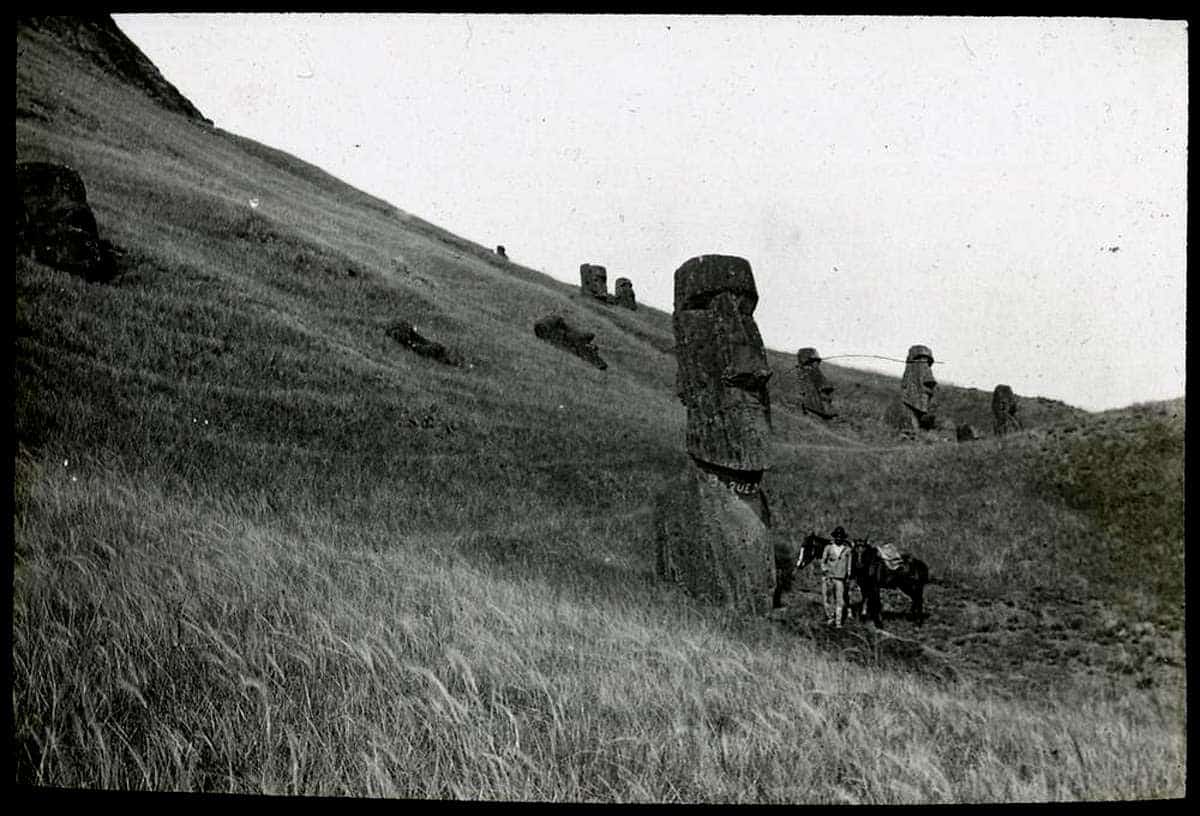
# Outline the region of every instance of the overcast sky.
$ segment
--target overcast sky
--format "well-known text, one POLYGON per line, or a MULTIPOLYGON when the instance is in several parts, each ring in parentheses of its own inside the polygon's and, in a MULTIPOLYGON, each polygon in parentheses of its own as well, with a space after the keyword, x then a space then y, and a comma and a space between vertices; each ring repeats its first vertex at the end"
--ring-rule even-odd
MULTIPOLYGON (((290 152, 405 210, 485 245, 505 244, 511 259, 577 285, 581 262, 607 266, 610 291, 617 276, 631 278, 639 301, 671 311, 673 270, 694 254, 735 254, 750 260, 761 296, 756 318, 767 346, 789 352, 812 345, 823 355, 872 354, 901 358, 913 343, 932 347, 939 381, 990 390, 998 383, 1094 410, 1183 395, 1185 384, 1187 33, 1184 21, 1027 18, 271 14, 267 15, 116 15, 115 20, 173 84, 219 127, 290 152)), ((900 375, 903 364, 846 358, 838 363, 900 375)))

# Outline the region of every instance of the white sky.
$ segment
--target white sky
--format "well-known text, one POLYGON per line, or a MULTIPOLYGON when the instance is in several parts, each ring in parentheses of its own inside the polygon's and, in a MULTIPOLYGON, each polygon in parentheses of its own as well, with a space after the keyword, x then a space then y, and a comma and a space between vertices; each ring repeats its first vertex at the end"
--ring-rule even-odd
MULTIPOLYGON (((115 15, 116 23, 215 125, 292 153, 404 210, 487 246, 505 244, 511 259, 576 285, 581 262, 606 265, 609 284, 629 276, 639 301, 671 311, 673 271, 690 256, 709 253, 738 254, 751 262, 761 296, 756 318, 767 346, 788 352, 814 345, 823 355, 876 354, 899 358, 916 342, 933 348, 939 381, 990 390, 998 383, 1094 410, 1183 395, 1185 386, 1187 31, 1185 21, 1043 18, 492 15, 162 15, 115 15)), ((874 360, 839 360, 842 364, 900 375, 903 365, 874 360)))

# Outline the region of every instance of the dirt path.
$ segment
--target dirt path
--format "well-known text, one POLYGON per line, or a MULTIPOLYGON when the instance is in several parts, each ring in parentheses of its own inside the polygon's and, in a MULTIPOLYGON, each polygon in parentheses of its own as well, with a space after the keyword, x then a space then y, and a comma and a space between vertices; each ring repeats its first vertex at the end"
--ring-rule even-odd
MULTIPOLYGON (((988 597, 970 586, 951 584, 930 584, 925 592, 926 619, 920 626, 906 618, 910 600, 897 590, 883 591, 883 630, 876 630, 872 623, 850 620, 842 631, 825 627, 819 579, 811 570, 797 575, 793 591, 783 599, 787 607, 772 614, 782 625, 826 649, 865 664, 898 668, 945 680, 967 677, 997 689, 1024 694, 1038 687, 1061 683, 1069 678, 1086 681, 1107 678, 1124 680, 1137 689, 1166 684, 1181 689, 1185 681, 1185 649, 1182 634, 1148 622, 1122 622, 1100 602, 1087 599, 1015 591, 1005 598, 988 597)), ((856 586, 851 584, 851 602, 861 598, 856 586)))

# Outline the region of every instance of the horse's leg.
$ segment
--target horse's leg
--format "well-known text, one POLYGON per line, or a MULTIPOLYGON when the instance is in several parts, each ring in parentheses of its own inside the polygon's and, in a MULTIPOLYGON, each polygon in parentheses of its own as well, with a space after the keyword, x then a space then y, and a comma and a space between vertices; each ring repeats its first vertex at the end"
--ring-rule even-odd
POLYGON ((881 612, 880 584, 878 577, 868 572, 866 579, 861 586, 866 610, 866 617, 870 619, 877 628, 882 628, 881 612))
POLYGON ((919 625, 924 620, 923 597, 924 583, 917 581, 914 584, 910 595, 912 599, 912 609, 911 611, 914 622, 919 625))

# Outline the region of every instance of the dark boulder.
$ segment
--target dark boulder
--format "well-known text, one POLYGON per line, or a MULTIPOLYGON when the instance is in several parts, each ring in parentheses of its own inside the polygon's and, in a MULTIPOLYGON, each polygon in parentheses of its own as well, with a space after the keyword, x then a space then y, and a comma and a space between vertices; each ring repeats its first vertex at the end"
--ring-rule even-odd
POLYGON ((960 443, 974 441, 982 438, 980 432, 972 425, 964 423, 956 424, 956 441, 960 443))

